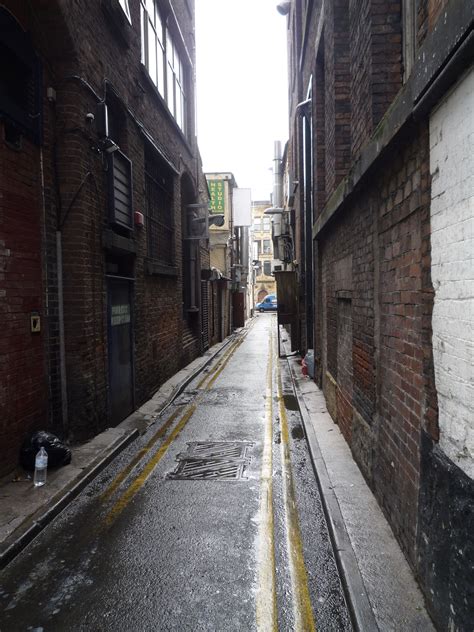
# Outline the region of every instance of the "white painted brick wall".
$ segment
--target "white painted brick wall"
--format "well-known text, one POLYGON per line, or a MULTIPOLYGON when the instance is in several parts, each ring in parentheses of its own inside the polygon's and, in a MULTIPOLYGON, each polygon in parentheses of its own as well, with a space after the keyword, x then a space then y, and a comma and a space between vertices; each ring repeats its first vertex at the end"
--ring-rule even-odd
POLYGON ((435 294, 433 317, 433 348, 436 386, 438 395, 440 435, 440 446, 449 458, 473 479, 474 475, 474 68, 470 69, 430 117, 430 168, 432 176, 431 227, 432 267, 432 278, 435 294))

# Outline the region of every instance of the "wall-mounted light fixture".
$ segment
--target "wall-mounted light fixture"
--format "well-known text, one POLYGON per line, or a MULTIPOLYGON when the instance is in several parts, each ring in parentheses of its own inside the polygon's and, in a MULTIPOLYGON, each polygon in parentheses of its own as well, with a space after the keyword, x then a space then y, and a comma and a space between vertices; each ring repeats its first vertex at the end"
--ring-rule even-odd
POLYGON ((112 140, 109 138, 105 138, 100 144, 100 149, 106 153, 110 154, 115 152, 119 150, 119 146, 112 140))
POLYGON ((289 13, 291 5, 291 1, 283 1, 278 4, 276 8, 278 12, 282 15, 286 15, 289 13))

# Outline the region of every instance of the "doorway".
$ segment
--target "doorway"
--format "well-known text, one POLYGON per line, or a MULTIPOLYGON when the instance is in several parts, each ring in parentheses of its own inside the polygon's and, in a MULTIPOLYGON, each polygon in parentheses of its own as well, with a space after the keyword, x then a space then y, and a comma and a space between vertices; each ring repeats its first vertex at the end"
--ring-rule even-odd
POLYGON ((132 281, 120 278, 108 277, 108 345, 109 367, 109 396, 110 418, 112 424, 116 425, 133 411, 134 403, 133 374, 132 313, 131 305, 132 281))

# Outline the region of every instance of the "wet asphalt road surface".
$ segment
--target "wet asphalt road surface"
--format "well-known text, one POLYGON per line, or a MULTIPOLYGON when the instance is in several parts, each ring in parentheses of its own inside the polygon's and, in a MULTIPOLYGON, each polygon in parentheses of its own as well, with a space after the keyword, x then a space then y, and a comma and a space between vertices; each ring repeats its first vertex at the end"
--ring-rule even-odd
POLYGON ((266 314, 256 317, 246 333, 237 338, 218 357, 138 440, 129 446, 31 544, 2 571, 0 586, 0 632, 33 631, 42 632, 69 631, 105 632, 186 631, 226 632, 277 631, 344 631, 352 629, 293 392, 284 361, 277 362, 276 316, 266 314))

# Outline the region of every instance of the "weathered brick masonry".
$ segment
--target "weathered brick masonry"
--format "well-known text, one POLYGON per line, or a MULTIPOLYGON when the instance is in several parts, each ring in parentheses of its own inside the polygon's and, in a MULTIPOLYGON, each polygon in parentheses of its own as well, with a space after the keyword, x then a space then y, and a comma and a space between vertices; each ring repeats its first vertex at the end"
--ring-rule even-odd
POLYGON ((427 399, 424 386, 432 379, 432 364, 424 362, 423 348, 426 343, 423 314, 425 293, 430 294, 430 286, 424 287, 422 269, 428 262, 424 257, 429 199, 428 144, 426 129, 413 129, 410 141, 395 159, 388 155, 372 176, 370 185, 363 188, 353 203, 347 204, 343 215, 319 242, 325 302, 327 334, 323 340, 323 363, 328 368, 324 380, 324 390, 333 407, 331 411, 352 447, 354 455, 366 477, 375 488, 397 534, 413 556, 416 549, 417 500, 420 470, 419 443, 424 414, 430 414, 423 404, 427 399), (339 350, 341 345, 348 345, 343 324, 349 319, 352 330, 350 349, 339 350), (353 373, 352 383, 340 378, 341 374, 353 373))
MULTIPOLYGON (((2 320, 6 334, 1 341, 2 415, 0 434, 7 455, 0 468, 0 474, 15 466, 20 442, 31 428, 46 427, 72 440, 82 440, 121 420, 113 413, 111 327, 111 293, 117 284, 130 290, 130 411, 148 398, 171 375, 201 352, 209 333, 202 331, 200 310, 185 310, 184 279, 191 273, 190 264, 184 261, 182 219, 187 204, 201 202, 202 176, 196 145, 194 125, 194 30, 193 5, 187 1, 158 2, 159 10, 170 14, 170 24, 180 24, 173 32, 182 59, 186 59, 186 132, 182 132, 141 61, 140 0, 129 0, 131 25, 116 0, 90 3, 80 0, 73 3, 62 0, 36 5, 5 0, 0 9, 13 15, 21 30, 27 33, 41 66, 41 137, 34 142, 25 134, 18 150, 3 142, 0 152, 1 184, 1 262, 2 320), (151 151, 173 185, 167 194, 172 205, 168 244, 169 258, 165 267, 150 252, 150 223, 123 229, 110 221, 110 161, 103 147, 102 103, 108 105, 109 134, 132 164, 132 210, 147 215, 145 153, 151 151), (41 334, 30 334, 30 314, 37 310, 42 317, 41 334), (63 254, 58 260, 58 244, 63 254)), ((197 246, 193 275, 198 304, 201 289, 200 268, 210 266, 206 241, 197 246)))
POLYGON ((41 421, 46 422, 46 370, 44 354, 44 325, 42 333, 31 333, 30 315, 35 312, 43 314, 43 303, 41 201, 39 160, 39 150, 31 143, 25 141, 21 152, 8 146, 0 153, 0 177, 2 184, 0 203, 0 287, 2 328, 0 352, 1 407, 0 436, 4 454, 2 462, 16 463, 22 433, 41 421))
MULTIPOLYGON (((472 583, 473 483, 467 474, 473 464, 467 436, 461 431, 470 423, 466 419, 453 420, 453 437, 439 435, 449 433, 449 403, 445 407, 443 426, 440 430, 433 350, 433 308, 436 292, 448 292, 456 283, 454 254, 449 260, 449 275, 444 271, 440 245, 437 255, 438 278, 448 275, 450 286, 433 288, 432 277, 432 135, 429 115, 456 81, 465 86, 449 129, 458 134, 461 112, 472 113, 472 100, 464 74, 472 62, 473 7, 458 1, 421 0, 417 4, 371 0, 341 1, 323 4, 297 2, 289 17, 291 47, 302 50, 298 63, 290 64, 290 87, 290 114, 296 122, 303 114, 296 109, 312 84, 313 168, 314 259, 316 380, 323 389, 329 411, 345 437, 360 468, 370 484, 424 590, 433 619, 440 630, 468 629, 471 620, 469 587, 472 583), (294 26, 297 13, 301 10, 302 34, 294 26), (446 445, 459 461, 457 465, 446 456, 446 445)), ((469 375, 458 375, 464 363, 448 364, 455 351, 443 340, 444 312, 440 311, 438 343, 438 375, 454 376, 442 382, 444 400, 449 402, 448 383, 459 384, 460 392, 471 393, 469 375)), ((288 154, 291 177, 301 184, 305 181, 302 126, 292 122, 288 154)), ((449 194, 453 204, 450 239, 460 241, 460 254, 468 247, 458 226, 468 191, 469 176, 460 193, 449 194)), ((455 165, 454 148, 465 148, 468 141, 457 135, 439 159, 448 183, 455 165)), ((295 231, 304 229, 305 199, 301 191, 295 197, 295 231)), ((306 351, 304 298, 300 319, 303 332, 300 348, 306 351)), ((305 269, 301 249, 295 248, 298 270, 305 269)), ((447 209, 437 224, 450 227, 447 209)), ((447 121, 447 107, 438 120, 447 121)), ((455 408, 461 413, 470 406, 455 408)))

